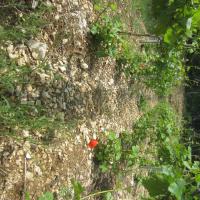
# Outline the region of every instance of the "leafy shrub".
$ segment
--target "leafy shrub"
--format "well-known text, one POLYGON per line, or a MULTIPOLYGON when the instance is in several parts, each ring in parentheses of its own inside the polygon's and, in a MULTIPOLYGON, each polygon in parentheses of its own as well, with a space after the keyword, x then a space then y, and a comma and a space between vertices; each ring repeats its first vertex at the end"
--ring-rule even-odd
POLYGON ((184 146, 181 142, 181 135, 183 132, 183 128, 178 117, 173 110, 168 104, 164 103, 160 103, 152 110, 147 113, 134 125, 135 135, 135 140, 141 143, 144 139, 148 137, 150 138, 151 148, 155 148, 156 151, 152 152, 154 155, 155 162, 149 162, 148 157, 147 157, 149 149, 146 150, 146 153, 140 163, 142 166, 151 164, 150 168, 150 172, 149 176, 143 179, 143 184, 149 192, 151 197, 157 199, 173 199, 174 197, 179 200, 184 199, 199 199, 199 194, 197 193, 199 186, 199 179, 198 179, 200 171, 199 162, 196 161, 192 162, 191 148, 184 146), (193 181, 194 177, 196 181, 193 181))
POLYGON ((160 166, 160 170, 156 172, 151 172, 147 178, 144 178, 143 183, 149 192, 150 196, 155 198, 158 199, 164 199, 168 198, 169 199, 175 196, 177 200, 186 199, 190 200, 195 199, 195 200, 199 199, 199 193, 198 193, 200 181, 199 179, 200 167, 200 163, 196 161, 192 163, 191 157, 191 153, 190 149, 186 149, 183 145, 181 151, 183 152, 179 152, 179 154, 181 153, 184 158, 183 160, 180 160, 172 165, 162 165, 160 166), (158 191, 158 184, 160 188, 158 191), (161 184, 161 180, 162 182, 164 184, 161 184), (181 166, 179 165, 181 162, 181 166))
POLYGON ((137 49, 131 44, 130 38, 124 36, 122 33, 127 33, 122 31, 124 26, 120 21, 119 17, 114 16, 102 15, 91 27, 92 38, 93 43, 96 48, 97 55, 101 57, 110 56, 116 59, 116 69, 120 72, 124 72, 127 77, 138 80, 142 81, 148 86, 154 90, 158 95, 167 95, 171 92, 172 88, 182 83, 186 76, 185 70, 186 71, 183 60, 183 53, 179 47, 175 47, 173 48, 169 47, 165 44, 163 44, 158 47, 154 47, 148 48, 148 46, 145 46, 145 52, 141 52, 137 49))
POLYGON ((98 145, 98 147, 95 152, 95 156, 97 160, 99 163, 100 169, 104 172, 111 171, 117 173, 121 172, 126 169, 130 167, 135 163, 139 150, 138 146, 134 146, 131 142, 130 140, 128 144, 126 144, 125 139, 127 139, 129 133, 123 133, 122 136, 118 137, 115 132, 109 132, 105 142, 98 145))
POLYGON ((158 94, 163 95, 168 94, 171 90, 174 87, 181 84, 185 78, 186 76, 185 72, 185 68, 182 61, 181 62, 181 57, 177 51, 175 50, 171 50, 164 55, 164 53, 159 55, 155 60, 155 58, 149 63, 151 63, 149 68, 147 67, 143 72, 146 78, 144 81, 147 85, 155 90, 158 94))
POLYGON ((105 15, 105 16, 102 17, 101 20, 92 25, 91 30, 93 43, 97 49, 97 51, 96 52, 99 57, 103 57, 108 56, 115 57, 118 53, 119 47, 120 49, 120 44, 122 43, 122 39, 118 33, 121 29, 122 25, 118 18, 111 19, 113 18, 110 17, 105 15))

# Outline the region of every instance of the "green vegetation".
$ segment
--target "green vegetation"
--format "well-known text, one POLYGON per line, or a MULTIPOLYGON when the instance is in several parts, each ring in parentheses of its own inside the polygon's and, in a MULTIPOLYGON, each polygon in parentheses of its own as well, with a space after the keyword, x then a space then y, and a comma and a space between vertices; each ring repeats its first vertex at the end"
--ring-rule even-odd
POLYGON ((191 148, 187 145, 181 143, 183 132, 183 128, 180 120, 173 109, 166 103, 160 103, 152 110, 143 115, 134 125, 133 133, 122 133, 118 138, 115 133, 109 133, 105 143, 100 144, 96 151, 96 158, 99 162, 99 166, 102 172, 109 170, 118 174, 126 174, 127 171, 130 171, 133 166, 137 164, 141 167, 149 169, 149 173, 148 177, 139 177, 148 191, 152 199, 170 199, 174 197, 179 200, 183 199, 198 199, 199 197, 198 190, 200 182, 199 178, 200 170, 199 162, 192 160, 191 148), (143 146, 144 142, 147 138, 151 145, 146 147, 143 146))
POLYGON ((141 25, 145 24, 145 29, 147 29, 150 33, 153 32, 153 28, 155 25, 156 21, 153 16, 152 11, 153 6, 152 4, 152 0, 145 0, 141 1, 135 0, 130 0, 130 4, 131 4, 129 9, 130 9, 129 11, 132 15, 131 21, 132 19, 132 24, 133 30, 139 33, 145 33, 144 27, 141 25))
MULTIPOLYGON (((190 1, 186 0, 154 0, 141 2, 133 0, 131 10, 142 13, 141 18, 148 23, 148 17, 152 16, 152 21, 147 28, 151 34, 132 32, 128 31, 122 16, 117 12, 118 4, 113 2, 96 1, 94 6, 97 16, 90 29, 92 46, 97 57, 112 57, 116 62, 116 70, 124 74, 130 79, 140 81, 153 90, 160 96, 165 96, 166 101, 162 100, 152 109, 147 109, 147 100, 141 94, 138 105, 143 115, 133 125, 133 130, 129 132, 116 133, 112 131, 105 132, 105 137, 100 140, 98 145, 94 152, 96 161, 102 173, 108 173, 123 177, 136 166, 148 170, 148 175, 136 177, 149 192, 148 200, 163 200, 167 199, 188 200, 200 200, 200 162, 196 160, 192 152, 192 145, 190 139, 184 139, 194 131, 187 127, 181 117, 177 115, 174 109, 167 101, 167 96, 172 92, 174 87, 184 83, 191 68, 186 61, 189 55, 199 55, 200 33, 200 4, 199 0, 190 1), (140 37, 144 41, 137 44, 131 37, 140 37), (155 40, 149 42, 149 38, 155 40)), ((46 134, 43 139, 49 139, 54 134, 54 130, 65 127, 61 116, 51 116, 42 106, 36 106, 34 102, 21 103, 17 96, 13 98, 16 86, 25 87, 32 72, 29 66, 19 66, 15 60, 10 58, 4 50, 0 50, 0 117, 1 135, 17 133, 23 130, 38 131, 46 134)), ((35 10, 23 0, 20 4, 17 0, 9 1, 5 0, 0 8, 0 45, 5 45, 8 40, 14 43, 24 42, 34 36, 49 23, 44 14, 52 9, 41 1, 35 10)), ((76 180, 71 180, 72 188, 62 188, 59 194, 62 198, 80 200, 104 194, 106 199, 112 199, 112 192, 129 189, 116 186, 112 189, 94 192, 84 197, 84 187, 76 180)), ((53 193, 46 191, 38 200, 54 199, 53 193)), ((62 30, 57 34, 55 46, 59 46, 63 34, 62 30)), ((48 71, 49 66, 43 63, 38 68, 48 71)), ((57 74, 54 78, 58 80, 62 80, 61 76, 57 74)), ((197 104, 199 98, 191 100, 197 104)), ((25 199, 30 200, 28 192, 25 199)), ((136 21, 137 26, 141 21, 136 21)), ((197 108, 191 107, 191 111, 197 108)))
POLYGON ((28 105, 18 105, 11 102, 7 102, 9 101, 5 98, 0 101, 0 109, 1 129, 3 129, 3 127, 8 129, 12 129, 12 127, 15 131, 24 129, 29 130, 41 130, 39 131, 45 130, 49 130, 57 127, 57 128, 61 125, 61 121, 59 124, 57 118, 57 122, 54 118, 47 117, 47 113, 43 109, 36 106, 28 105))
POLYGON ((109 132, 105 142, 100 143, 95 153, 96 158, 99 163, 99 166, 102 171, 103 172, 107 172, 108 170, 116 173, 122 172, 130 167, 135 163, 139 150, 138 146, 131 142, 127 143, 127 139, 128 140, 133 136, 130 134, 126 133, 122 133, 122 136, 118 136, 113 132, 109 132))
MULTIPOLYGON (((112 56, 116 61, 118 70, 125 73, 128 77, 142 81, 156 92, 160 96, 166 96, 171 93, 173 88, 187 80, 187 74, 190 68, 185 61, 187 55, 199 50, 199 45, 200 1, 165 1, 161 0, 157 1, 152 0, 150 3, 151 12, 147 14, 152 17, 153 26, 147 26, 148 30, 155 35, 154 39, 160 38, 160 43, 150 44, 147 42, 142 43, 142 51, 134 52, 129 36, 143 37, 150 36, 146 34, 138 34, 127 31, 118 14, 108 12, 104 12, 92 26, 91 31, 93 38, 103 53, 99 54, 97 48, 97 56, 112 56)), ((168 103, 161 102, 152 110, 147 110, 145 114, 133 125, 133 132, 116 134, 112 132, 108 133, 107 137, 104 141, 100 143, 95 153, 100 168, 103 173, 109 171, 122 174, 131 169, 131 167, 137 164, 141 167, 146 167, 149 171, 148 177, 139 177, 142 183, 149 193, 149 199, 199 199, 199 188, 200 182, 199 178, 200 170, 199 162, 194 159, 191 150, 192 146, 185 139, 191 132, 175 113, 168 103), (141 147, 147 139, 150 146, 141 147)), ((135 9, 146 10, 147 1, 138 5, 136 1, 132 1, 132 5, 137 5, 135 9)), ((145 101, 141 98, 139 102, 140 110, 145 102, 145 101)), ((145 22, 147 21, 144 13, 142 16, 145 22)))
POLYGON ((43 28, 49 23, 47 19, 44 14, 51 11, 53 7, 49 7, 46 5, 41 1, 40 0, 38 6, 34 9, 31 8, 31 3, 28 3, 24 1, 19 2, 15 0, 10 1, 6 0, 2 2, 2 6, 0 6, 0 16, 1 20, 0 25, 0 43, 4 42, 8 40, 15 42, 15 43, 25 41, 23 40, 29 39, 33 36, 35 36, 43 28))
POLYGON ((0 82, 0 90, 1 88, 0 94, 2 94, 2 95, 8 91, 13 91, 15 86, 16 86, 16 82, 18 84, 25 84, 27 81, 27 76, 30 75, 31 72, 30 67, 26 66, 18 66, 16 62, 15 61, 10 59, 5 51, 1 50, 0 53, 0 73, 1 77, 0 82))
POLYGON ((139 50, 134 51, 128 36, 129 35, 140 37, 146 36, 143 34, 138 34, 124 30, 125 25, 121 21, 120 16, 114 12, 111 15, 110 12, 117 10, 117 4, 109 4, 111 11, 107 12, 108 8, 103 9, 103 6, 109 6, 100 3, 101 6, 96 6, 96 9, 99 14, 96 21, 91 28, 91 32, 94 42, 98 47, 96 52, 98 56, 111 56, 115 58, 118 66, 117 67, 120 71, 124 71, 126 75, 132 78, 142 80, 150 87, 156 91, 160 95, 165 95, 169 94, 172 88, 182 83, 186 77, 186 73, 188 69, 185 64, 184 59, 185 53, 194 51, 198 46, 198 36, 199 12, 198 2, 193 4, 189 3, 186 4, 178 1, 170 1, 167 3, 163 1, 158 2, 152 1, 153 5, 156 4, 156 6, 152 6, 153 12, 153 16, 160 19, 155 26, 155 34, 160 37, 153 37, 158 40, 161 37, 163 41, 160 45, 149 46, 149 44, 144 44, 144 51, 139 52, 139 50), (163 15, 163 9, 168 13, 168 15, 163 15), (193 42, 189 45, 188 43, 189 38, 193 42), (165 27, 160 27, 159 25, 164 26, 165 27))
MULTIPOLYGON (((17 98, 16 94, 16 87, 19 86, 22 90, 28 84, 30 80, 29 78, 33 70, 31 67, 26 65, 20 66, 17 64, 17 60, 11 59, 5 49, 2 48, 0 51, 0 77, 1 75, 0 84, 0 113, 1 135, 18 135, 16 134, 23 130, 35 131, 38 130, 42 133, 48 133, 48 135, 55 129, 64 128, 63 122, 58 122, 57 116, 50 117, 50 115, 45 109, 40 106, 35 105, 35 103, 27 101, 26 104, 20 102, 20 93, 17 98)), ((0 3, 0 16, 1 20, 0 25, 0 45, 5 46, 9 40, 9 43, 22 43, 36 35, 40 33, 42 29, 49 23, 46 19, 45 14, 51 11, 52 7, 47 6, 41 1, 38 2, 38 6, 34 9, 32 8, 30 4, 24 1, 19 2, 15 0, 9 1, 6 0, 0 3)), ((41 62, 39 69, 46 69, 47 65, 41 62)))

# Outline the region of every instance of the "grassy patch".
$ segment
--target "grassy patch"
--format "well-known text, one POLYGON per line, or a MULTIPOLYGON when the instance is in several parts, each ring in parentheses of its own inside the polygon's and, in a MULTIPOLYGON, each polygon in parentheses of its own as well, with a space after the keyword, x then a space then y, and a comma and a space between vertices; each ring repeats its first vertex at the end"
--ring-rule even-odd
POLYGON ((1 77, 0 82, 0 94, 5 95, 6 95, 6 92, 12 92, 16 86, 16 84, 17 84, 21 85, 26 83, 28 82, 27 78, 29 74, 30 76, 31 71, 30 67, 26 66, 18 66, 14 60, 9 59, 7 55, 4 51, 0 51, 0 73, 1 77))
POLYGON ((48 115, 45 110, 40 107, 29 105, 22 105, 11 102, 4 98, 5 99, 1 99, 0 104, 0 111, 1 127, 2 129, 21 130, 25 129, 28 130, 39 130, 42 132, 46 130, 55 129, 59 127, 63 123, 58 121, 57 122, 56 118, 48 117, 48 115))
POLYGON ((145 28, 148 32, 153 32, 153 27, 155 27, 155 23, 154 19, 152 15, 152 0, 145 0, 141 1, 135 0, 130 0, 130 8, 129 8, 133 16, 132 17, 132 24, 133 30, 134 30, 139 33, 143 33, 145 32, 145 28))
POLYGON ((11 1, 3 1, 0 5, 0 16, 1 20, 0 25, 0 42, 4 42, 8 40, 15 42, 21 42, 26 39, 30 39, 33 36, 37 35, 49 22, 45 16, 44 14, 51 11, 53 9, 51 8, 46 5, 41 1, 40 0, 38 6, 34 9, 32 9, 31 4, 24 1, 18 2, 20 1, 13 0, 11 1))

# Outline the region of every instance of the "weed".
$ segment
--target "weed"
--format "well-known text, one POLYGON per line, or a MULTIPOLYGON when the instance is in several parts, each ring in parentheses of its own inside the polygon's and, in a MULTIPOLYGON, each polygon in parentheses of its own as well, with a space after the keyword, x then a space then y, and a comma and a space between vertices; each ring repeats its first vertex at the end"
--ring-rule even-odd
MULTIPOLYGON (((155 108, 151 111, 146 114, 135 124, 134 128, 136 135, 135 141, 141 141, 148 137, 150 138, 151 145, 157 150, 153 152, 156 161, 155 163, 151 162, 152 168, 157 167, 157 170, 152 170, 148 177, 143 179, 143 184, 148 190, 151 197, 161 199, 166 198, 170 199, 173 195, 177 199, 182 199, 184 195, 185 199, 195 199, 199 195, 192 195, 192 193, 198 189, 198 182, 192 182, 193 176, 198 177, 199 171, 199 162, 192 162, 191 157, 191 148, 184 146, 181 142, 181 134, 183 131, 180 121, 177 116, 172 109, 165 103, 161 103, 155 108), (158 191, 158 184, 160 188, 158 191)), ((149 164, 147 157, 141 164, 149 164)), ((145 158, 148 154, 146 151, 145 158)))
POLYGON ((27 83, 27 76, 30 75, 31 71, 30 67, 26 66, 18 66, 14 60, 9 59, 7 55, 4 51, 0 51, 0 76, 1 74, 0 84, 1 94, 3 94, 7 92, 8 91, 13 91, 16 85, 16 83, 20 84, 24 84, 27 83))
POLYGON ((138 107, 140 111, 144 112, 147 111, 148 107, 148 102, 144 96, 142 95, 140 95, 138 103, 138 107))
POLYGON ((42 28, 47 25, 47 21, 44 16, 44 13, 49 12, 53 9, 52 8, 47 6, 43 3, 39 1, 39 4, 35 10, 32 10, 27 3, 23 2, 23 0, 20 4, 19 2, 15 0, 11 2, 4 1, 4 6, 0 7, 0 18, 2 19, 0 25, 0 42, 4 42, 8 40, 15 42, 19 42, 30 39, 33 35, 34 36, 40 32, 41 28, 42 28))
POLYGON ((130 141, 127 145, 126 140, 128 136, 128 133, 123 133, 123 136, 118 136, 113 132, 109 132, 105 142, 99 144, 97 150, 96 148, 95 156, 97 160, 99 163, 100 168, 102 172, 112 171, 116 173, 120 173, 118 172, 125 170, 123 169, 127 169, 135 163, 139 150, 138 146, 133 145, 130 141))
MULTIPOLYGON (((183 61, 183 53, 177 48, 169 48, 164 44, 157 46, 144 45, 144 50, 142 51, 138 50, 132 43, 129 37, 125 36, 127 34, 126 31, 122 31, 125 26, 122 22, 119 15, 109 14, 104 10, 100 9, 106 13, 101 13, 97 21, 92 25, 91 30, 93 44, 96 48, 96 54, 100 57, 110 56, 116 59, 116 69, 120 72, 124 72, 126 76, 143 82, 149 87, 153 89, 158 95, 164 96, 169 94, 174 86, 181 84, 185 78, 185 69, 183 61)), ((139 34, 129 33, 131 35, 135 35, 140 36, 139 34)))
POLYGON ((155 28, 154 29, 156 21, 154 17, 152 15, 152 0, 145 0, 141 1, 135 0, 131 0, 130 7, 131 8, 129 8, 132 14, 133 15, 131 19, 132 19, 132 25, 133 29, 140 33, 146 31, 143 29, 146 29, 146 27, 149 32, 153 32, 155 28), (144 24, 145 24, 145 27, 141 26, 144 24))
POLYGON ((45 110, 39 107, 27 105, 18 105, 15 103, 10 102, 6 99, 1 99, 0 104, 0 111, 1 127, 9 128, 17 130, 23 130, 21 129, 32 130, 38 130, 42 131, 59 128, 58 127, 62 124, 61 123, 57 123, 57 121, 53 118, 48 117, 45 112, 45 110))
MULTIPOLYGON (((163 102, 156 106, 157 107, 145 114, 134 124, 134 128, 133 132, 129 133, 127 132, 121 133, 118 137, 114 132, 110 132, 107 137, 105 142, 99 144, 96 150, 95 155, 99 163, 100 167, 103 172, 111 170, 117 173, 120 171, 127 170, 132 166, 138 162, 138 158, 142 161, 147 162, 140 156, 139 152, 140 146, 145 138, 151 138, 151 143, 155 144, 156 150, 154 153, 158 160, 164 163, 169 162, 176 162, 175 158, 171 156, 171 152, 170 148, 166 144, 172 145, 176 145, 177 139, 179 136, 181 128, 179 124, 177 116, 174 113, 171 107, 163 102)), ((148 148, 146 153, 148 156, 149 152, 148 148)))
POLYGON ((97 56, 102 57, 108 56, 115 57, 116 57, 117 53, 122 41, 122 39, 119 35, 118 33, 121 29, 121 25, 122 26, 118 18, 114 19, 113 19, 108 16, 103 16, 100 22, 98 21, 94 24, 93 25, 91 29, 93 43, 97 49, 96 54, 97 52, 97 56))
POLYGON ((181 134, 183 130, 180 119, 179 118, 171 107, 166 102, 161 102, 153 109, 144 114, 134 125, 133 133, 122 133, 119 137, 111 131, 103 144, 99 144, 99 148, 96 149, 96 157, 99 162, 100 168, 103 172, 110 170, 116 173, 120 173, 129 169, 134 164, 139 163, 140 167, 148 166, 150 172, 148 177, 142 177, 142 183, 149 192, 151 198, 160 199, 169 199, 174 197, 179 200, 183 198, 188 199, 199 199, 199 193, 198 195, 199 182, 200 164, 196 161, 192 163, 191 148, 181 144, 181 134), (146 138, 150 138, 151 149, 143 149, 143 154, 139 153, 141 146, 146 138), (155 161, 149 160, 152 154, 155 161))

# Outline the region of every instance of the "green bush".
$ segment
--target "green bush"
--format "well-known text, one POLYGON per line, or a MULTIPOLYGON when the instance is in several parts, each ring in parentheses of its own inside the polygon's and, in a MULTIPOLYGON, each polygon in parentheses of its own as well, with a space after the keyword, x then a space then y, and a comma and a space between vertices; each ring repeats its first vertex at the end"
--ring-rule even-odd
POLYGON ((93 44, 97 50, 96 51, 97 56, 102 57, 108 56, 115 57, 117 56, 120 46, 122 42, 122 39, 118 32, 121 30, 122 26, 122 25, 118 18, 114 18, 114 19, 106 15, 105 15, 100 19, 102 20, 98 21, 92 25, 91 30, 93 44))
POLYGON ((131 142, 127 143, 124 141, 128 138, 129 133, 122 133, 122 136, 118 136, 113 132, 109 132, 105 142, 100 143, 95 151, 95 157, 99 164, 99 166, 102 172, 113 171, 111 172, 117 173, 121 173, 133 165, 136 161, 139 150, 138 146, 133 145, 131 142))

